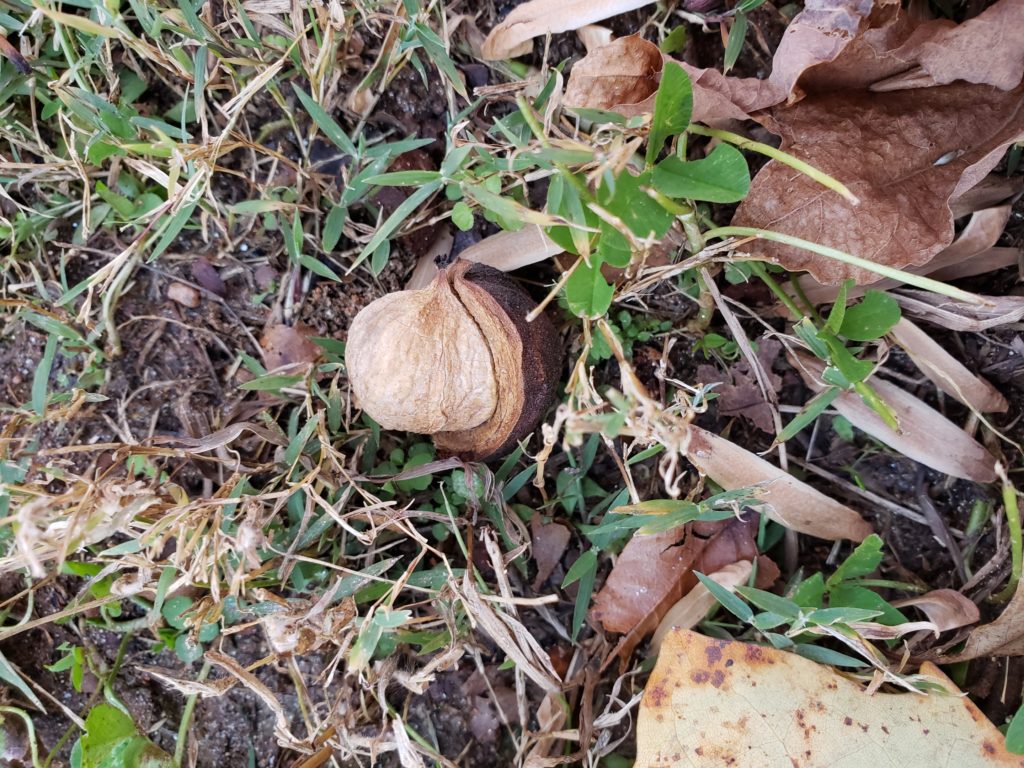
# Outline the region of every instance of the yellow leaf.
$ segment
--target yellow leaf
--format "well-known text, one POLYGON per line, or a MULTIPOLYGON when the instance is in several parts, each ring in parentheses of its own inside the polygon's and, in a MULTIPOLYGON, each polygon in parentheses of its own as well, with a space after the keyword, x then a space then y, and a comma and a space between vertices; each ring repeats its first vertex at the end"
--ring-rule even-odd
POLYGON ((859 683, 795 654, 749 644, 716 640, 683 629, 667 635, 640 707, 636 768, 720 768, 771 768, 779 766, 846 768, 897 766, 905 768, 1024 766, 1024 758, 1007 753, 1002 735, 938 668, 926 662, 920 670, 948 692, 867 695, 859 683))

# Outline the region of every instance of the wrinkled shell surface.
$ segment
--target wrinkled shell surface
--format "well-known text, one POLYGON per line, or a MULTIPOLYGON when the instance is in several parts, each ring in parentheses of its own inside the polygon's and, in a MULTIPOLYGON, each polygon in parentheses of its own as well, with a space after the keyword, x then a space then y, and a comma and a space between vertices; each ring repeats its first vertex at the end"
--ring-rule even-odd
POLYGON ((423 290, 394 292, 373 302, 357 315, 349 331, 346 360, 353 391, 360 406, 384 428, 428 434, 443 431, 472 429, 485 421, 493 414, 497 405, 496 385, 491 355, 483 334, 454 294, 448 280, 438 279, 423 290))
POLYGON ((350 380, 358 405, 385 428, 430 434, 442 452, 471 460, 488 458, 510 451, 517 441, 533 430, 553 398, 561 369, 561 351, 554 328, 544 315, 527 324, 526 317, 535 303, 509 276, 490 268, 460 260, 441 271, 425 289, 399 292, 378 299, 357 315, 349 332, 346 356, 350 380))

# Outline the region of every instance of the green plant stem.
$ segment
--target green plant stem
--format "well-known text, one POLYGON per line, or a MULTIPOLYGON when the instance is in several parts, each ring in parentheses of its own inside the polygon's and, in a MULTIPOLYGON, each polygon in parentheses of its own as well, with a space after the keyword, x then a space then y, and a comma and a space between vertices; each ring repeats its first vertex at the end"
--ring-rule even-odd
POLYGON ((799 275, 793 275, 790 282, 796 295, 805 306, 809 315, 817 324, 821 324, 822 320, 817 311, 812 301, 810 300, 802 286, 799 275))
POLYGON ((786 293, 775 279, 770 275, 762 262, 750 262, 753 272, 758 276, 793 315, 795 321, 799 320, 806 315, 796 304, 790 296, 786 293))
MULTIPOLYGON (((18 708, 10 706, 0 706, 0 713, 17 716, 25 723, 31 754, 33 768, 41 768, 39 758, 37 742, 33 723, 31 717, 26 713, 18 708)), ((2 722, 2 717, 0 717, 0 722, 2 722)))
POLYGON ((698 253, 703 249, 704 245, 703 235, 700 231, 693 208, 691 206, 674 201, 653 188, 646 190, 648 195, 658 202, 664 209, 678 218, 683 228, 691 253, 698 253))
POLYGON ((749 227, 728 226, 712 229, 705 233, 706 239, 736 237, 745 237, 767 240, 803 249, 913 286, 973 305, 984 305, 985 301, 982 297, 933 279, 876 263, 830 247, 781 233, 749 227))
POLYGON ((1003 478, 1002 497, 1006 514, 1011 548, 1011 571, 1010 578, 1005 588, 992 598, 995 602, 1006 602, 1013 597, 1020 581, 1024 564, 1024 538, 1016 490, 1004 473, 1003 478))
POLYGON ((691 133, 716 138, 734 145, 739 148, 759 153, 776 160, 804 174, 823 186, 836 192, 853 205, 858 205, 860 201, 844 184, 807 163, 791 155, 769 145, 754 141, 737 134, 722 130, 709 128, 700 125, 693 124, 687 129, 691 133))
MULTIPOLYGON (((181 767, 187 742, 188 732, 198 697, 198 693, 188 695, 177 734, 175 749, 173 758, 174 766, 181 767)), ((211 668, 210 662, 205 660, 196 680, 200 682, 205 680, 211 668)))

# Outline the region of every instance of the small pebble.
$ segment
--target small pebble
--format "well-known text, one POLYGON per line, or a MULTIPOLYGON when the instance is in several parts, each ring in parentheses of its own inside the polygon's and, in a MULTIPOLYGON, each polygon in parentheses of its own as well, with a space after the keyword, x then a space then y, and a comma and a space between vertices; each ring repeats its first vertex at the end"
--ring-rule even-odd
POLYGON ((183 306, 190 308, 195 308, 199 306, 200 302, 200 294, 195 288, 179 282, 175 282, 170 284, 167 290, 167 298, 183 306))

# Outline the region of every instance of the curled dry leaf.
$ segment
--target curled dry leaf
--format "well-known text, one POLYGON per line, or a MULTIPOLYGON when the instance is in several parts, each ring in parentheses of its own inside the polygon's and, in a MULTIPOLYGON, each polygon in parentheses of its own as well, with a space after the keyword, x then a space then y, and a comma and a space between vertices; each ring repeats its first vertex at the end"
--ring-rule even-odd
POLYGON ((591 24, 582 27, 577 30, 577 35, 588 52, 610 44, 613 39, 613 34, 611 30, 606 27, 595 24, 591 24))
POLYGON ((631 35, 594 49, 573 66, 562 102, 567 106, 614 111, 627 116, 650 112, 653 108, 653 95, 657 89, 663 65, 663 55, 657 46, 636 35, 631 35))
POLYGON ((1005 398, 986 380, 974 374, 935 340, 906 318, 901 318, 890 332, 894 339, 908 354, 922 372, 942 391, 979 412, 1005 412, 1009 406, 1005 398))
POLYGON ((719 436, 691 425, 687 457, 697 468, 727 491, 750 487, 756 490, 758 499, 765 505, 764 512, 769 518, 793 530, 828 540, 848 539, 859 542, 872 532, 871 526, 857 512, 830 498, 749 451, 719 436))
MULTIPOLYGON (((636 35, 631 35, 592 50, 572 68, 563 102, 566 106, 613 111, 628 117, 653 112, 654 98, 665 62, 674 60, 664 55, 656 45, 636 35)), ((748 119, 752 111, 772 104, 785 97, 772 83, 766 80, 729 78, 714 70, 697 68, 684 62, 676 62, 686 70, 691 80, 693 91, 692 119, 697 122, 717 123, 722 121, 748 119)))
POLYGON ((652 632, 666 611, 697 582, 692 570, 712 572, 739 560, 753 560, 758 554, 754 538, 758 530, 757 515, 748 512, 744 520, 731 520, 714 523, 692 524, 648 535, 635 535, 624 547, 604 585, 594 599, 592 618, 600 623, 607 632, 628 633, 644 622, 652 632), (649 617, 661 608, 655 620, 649 617))
POLYGON ((938 589, 916 597, 900 600, 892 603, 894 607, 899 608, 915 606, 920 609, 936 627, 940 632, 958 628, 977 622, 980 617, 979 609, 975 603, 961 593, 951 589, 938 589))
POLYGON ((314 334, 314 330, 302 324, 294 326, 279 324, 268 327, 259 340, 265 367, 269 370, 287 369, 292 373, 300 366, 313 362, 321 355, 321 348, 308 338, 314 334))
POLYGON ((1005 0, 994 4, 959 26, 942 21, 928 25, 924 35, 915 35, 902 47, 893 53, 896 58, 905 58, 916 65, 907 71, 875 85, 872 90, 891 90, 947 84, 960 80, 1010 90, 1020 83, 1024 72, 1024 4, 1014 0, 1005 0))
POLYGON ((492 60, 519 56, 531 50, 530 42, 534 37, 578 29, 586 25, 596 23, 613 16, 631 11, 649 4, 653 0, 531 0, 514 8, 502 22, 491 31, 483 45, 483 55, 485 59, 492 60))
MULTIPOLYGON (((870 380, 870 385, 895 414, 899 424, 899 431, 894 430, 854 391, 844 391, 832 402, 832 407, 859 429, 904 455, 938 471, 955 477, 986 483, 996 481, 995 459, 984 447, 959 427, 917 398, 885 380, 875 377, 870 380)), ((816 392, 826 388, 822 381, 823 365, 818 361, 802 355, 793 355, 791 359, 808 386, 816 392)))
POLYGON ((636 768, 718 768, 725 765, 741 768, 799 765, 820 766, 900 766, 907 768, 1009 766, 1024 767, 1024 758, 1007 753, 1003 736, 937 667, 926 662, 920 672, 944 689, 923 695, 912 693, 866 695, 860 683, 798 655, 765 647, 713 639, 683 630, 668 634, 640 706, 636 768))
POLYGON ((939 662, 944 664, 970 660, 983 657, 1016 656, 1024 656, 1024 581, 1020 581, 1013 597, 996 620, 973 629, 967 639, 965 646, 961 652, 938 658, 939 662))
MULTIPOLYGON (((670 632, 685 629, 691 629, 699 623, 717 603, 717 598, 699 581, 688 593, 671 607, 662 620, 651 639, 649 655, 653 657, 658 655, 664 639, 670 632)), ((746 583, 752 571, 752 562, 742 559, 706 576, 731 592, 738 586, 746 583)))
POLYGON ((981 304, 967 304, 932 292, 904 289, 892 294, 907 315, 956 331, 976 332, 1020 321, 1024 316, 1024 296, 981 296, 981 304))

